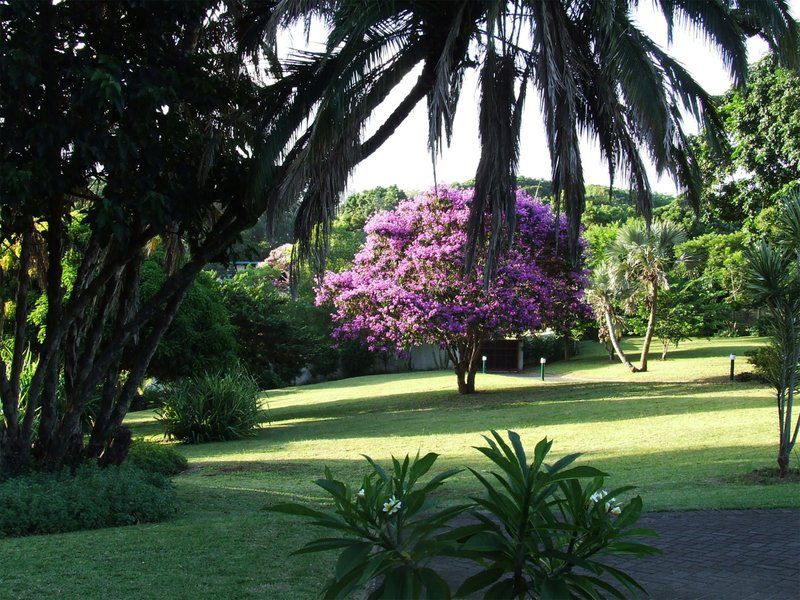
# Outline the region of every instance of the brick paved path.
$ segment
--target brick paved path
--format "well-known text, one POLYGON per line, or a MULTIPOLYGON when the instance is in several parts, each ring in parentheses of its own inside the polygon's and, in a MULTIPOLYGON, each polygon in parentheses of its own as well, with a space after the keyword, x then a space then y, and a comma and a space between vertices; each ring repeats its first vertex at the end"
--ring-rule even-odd
MULTIPOLYGON (((662 549, 663 555, 642 559, 614 558, 610 563, 625 570, 646 588, 654 600, 747 600, 751 599, 800 600, 800 510, 792 509, 741 510, 653 513, 642 516, 637 526, 655 529, 660 537, 647 542, 662 549)), ((445 576, 454 591, 467 576, 475 572, 474 562, 446 559, 437 564, 437 570, 445 576)))

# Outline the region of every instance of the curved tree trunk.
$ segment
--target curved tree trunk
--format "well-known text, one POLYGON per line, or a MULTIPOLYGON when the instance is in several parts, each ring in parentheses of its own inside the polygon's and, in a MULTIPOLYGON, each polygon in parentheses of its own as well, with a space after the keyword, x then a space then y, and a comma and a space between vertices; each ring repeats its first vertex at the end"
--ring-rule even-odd
POLYGON ((610 311, 605 311, 605 319, 609 334, 609 339, 616 354, 620 361, 632 372, 637 372, 637 368, 633 365, 622 350, 616 335, 616 331, 611 316, 610 311))
POLYGON ((641 356, 640 360, 639 371, 646 372, 647 368, 648 354, 654 331, 656 319, 657 297, 658 288, 655 282, 651 282, 651 293, 649 301, 650 307, 650 312, 648 320, 648 323, 642 348, 641 356))

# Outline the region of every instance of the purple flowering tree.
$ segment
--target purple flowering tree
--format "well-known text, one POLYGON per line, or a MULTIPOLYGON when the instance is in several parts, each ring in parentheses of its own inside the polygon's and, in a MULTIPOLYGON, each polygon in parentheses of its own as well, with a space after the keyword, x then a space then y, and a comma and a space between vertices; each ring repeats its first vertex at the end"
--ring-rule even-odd
POLYGON ((340 273, 327 273, 318 291, 317 302, 333 304, 334 335, 341 339, 360 339, 375 351, 402 351, 418 345, 434 343, 445 349, 457 375, 459 393, 474 393, 481 344, 484 340, 518 335, 545 327, 576 320, 585 310, 582 298, 586 279, 584 271, 569 267, 566 225, 561 222, 559 242, 556 249, 556 220, 549 207, 521 191, 517 192, 517 227, 513 245, 500 256, 488 289, 483 284, 484 251, 479 248, 473 272, 465 274, 463 267, 472 189, 462 190, 441 186, 400 203, 394 210, 376 214, 365 226, 367 238, 351 269, 340 273))

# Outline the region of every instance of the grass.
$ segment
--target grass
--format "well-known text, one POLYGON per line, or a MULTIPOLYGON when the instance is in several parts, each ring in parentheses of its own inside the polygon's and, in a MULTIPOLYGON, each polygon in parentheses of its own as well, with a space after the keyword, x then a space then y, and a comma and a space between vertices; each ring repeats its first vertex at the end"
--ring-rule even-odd
MULTIPOLYGON (((666 362, 651 360, 649 373, 631 374, 618 364, 609 363, 598 345, 586 343, 579 358, 547 366, 548 379, 541 383, 533 372, 526 375, 478 375, 478 394, 466 397, 456 394, 453 374, 441 372, 372 376, 272 392, 265 396, 270 421, 254 439, 180 447, 190 461, 190 471, 175 478, 182 504, 181 514, 169 523, 0 541, 0 595, 18 598, 65 597, 141 597, 314 598, 332 565, 332 557, 287 555, 314 534, 304 523, 262 511, 263 506, 285 499, 324 502, 323 493, 311 483, 326 465, 355 483, 365 471, 361 452, 382 460, 419 449, 442 454, 436 469, 466 465, 486 469, 486 463, 472 447, 488 429, 516 429, 530 448, 545 435, 555 440, 553 456, 582 451, 582 460, 611 473, 610 485, 636 484, 648 510, 800 506, 800 484, 758 485, 746 476, 753 470, 773 466, 777 434, 771 391, 755 383, 727 382, 729 353, 738 354, 737 370, 746 370, 744 353, 764 340, 743 338, 692 341, 681 345, 666 362)), ((129 415, 135 435, 158 439, 160 433, 151 411, 129 415)), ((464 473, 451 480, 445 501, 455 500, 477 487, 464 473)), ((636 350, 637 340, 626 342, 628 350, 636 350)))

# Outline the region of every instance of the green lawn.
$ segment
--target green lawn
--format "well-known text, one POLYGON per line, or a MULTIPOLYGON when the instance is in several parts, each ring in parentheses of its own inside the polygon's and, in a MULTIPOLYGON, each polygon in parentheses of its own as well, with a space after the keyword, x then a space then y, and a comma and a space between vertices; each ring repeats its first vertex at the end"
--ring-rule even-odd
MULTIPOLYGON (((621 365, 609 363, 597 344, 586 344, 579 359, 548 365, 549 380, 541 383, 536 376, 478 375, 479 394, 464 398, 454 392, 455 378, 451 373, 437 372, 365 377, 272 392, 265 396, 270 421, 256 437, 245 441, 180 447, 190 460, 191 470, 175 479, 183 505, 175 520, 159 524, 0 541, 0 594, 18 598, 65 597, 154 597, 174 598, 223 597, 314 598, 331 564, 331 558, 286 556, 313 534, 304 523, 260 510, 266 505, 283 499, 325 500, 312 482, 326 465, 355 483, 364 471, 361 452, 382 460, 419 449, 441 453, 439 468, 467 465, 485 469, 486 464, 472 448, 487 429, 516 429, 530 447, 545 435, 555 440, 554 455, 582 451, 585 461, 612 474, 610 485, 636 484, 648 510, 800 506, 800 484, 758 485, 746 483, 742 476, 756 468, 773 465, 777 435, 775 410, 769 390, 757 384, 727 382, 728 354, 739 354, 738 370, 747 370, 744 352, 764 341, 745 338, 700 340, 683 344, 666 362, 652 360, 648 374, 629 374, 621 365)), ((137 436, 159 436, 152 414, 141 411, 128 418, 137 436)), ((454 477, 444 500, 454 499, 476 488, 469 475, 454 477)))

